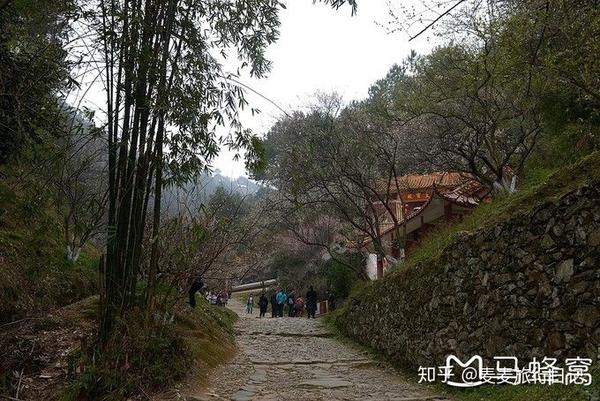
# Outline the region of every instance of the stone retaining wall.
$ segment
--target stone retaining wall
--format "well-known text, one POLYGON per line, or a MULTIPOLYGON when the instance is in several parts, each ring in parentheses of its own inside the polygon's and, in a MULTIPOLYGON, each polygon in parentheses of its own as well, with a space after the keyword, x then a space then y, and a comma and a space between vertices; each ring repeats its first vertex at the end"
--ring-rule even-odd
POLYGON ((439 365, 449 353, 465 358, 477 354, 487 358, 498 356, 516 356, 523 360, 546 356, 562 358, 570 356, 588 356, 597 360, 600 352, 600 182, 566 195, 556 202, 544 204, 523 216, 513 218, 498 225, 458 236, 436 263, 396 272, 377 282, 349 300, 344 314, 340 316, 337 323, 348 336, 384 352, 400 363, 410 367, 439 365))

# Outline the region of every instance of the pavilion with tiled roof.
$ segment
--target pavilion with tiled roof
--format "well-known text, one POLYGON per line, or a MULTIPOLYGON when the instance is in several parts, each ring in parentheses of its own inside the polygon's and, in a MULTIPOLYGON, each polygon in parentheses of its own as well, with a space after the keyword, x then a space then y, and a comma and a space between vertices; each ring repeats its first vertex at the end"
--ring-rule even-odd
MULTIPOLYGON (((396 259, 403 256, 422 238, 425 233, 437 225, 459 220, 483 201, 489 198, 489 190, 482 184, 471 176, 463 173, 455 172, 437 172, 421 175, 415 174, 402 176, 387 182, 380 181, 377 185, 377 191, 385 198, 386 206, 379 200, 373 200, 370 207, 378 214, 380 236, 390 256, 396 259), (404 250, 398 248, 396 238, 398 234, 405 237, 405 246, 404 250), (395 212, 394 218, 390 217, 389 208, 395 212)), ((363 248, 370 249, 372 241, 368 240, 363 243, 363 248)), ((383 270, 380 265, 378 270, 383 270)))

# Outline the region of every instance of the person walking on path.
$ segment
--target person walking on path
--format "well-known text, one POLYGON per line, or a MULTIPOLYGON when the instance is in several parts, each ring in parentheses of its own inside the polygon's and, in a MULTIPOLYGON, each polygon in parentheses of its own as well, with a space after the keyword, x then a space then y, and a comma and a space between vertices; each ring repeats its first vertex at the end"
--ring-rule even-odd
POLYGON ((266 292, 262 292, 260 297, 259 299, 259 303, 258 303, 260 311, 259 317, 265 317, 268 305, 268 300, 265 293, 266 292))
POLYGON ((310 286, 309 290, 306 295, 306 301, 308 316, 308 318, 315 318, 315 316, 317 305, 317 294, 315 290, 314 290, 312 286, 310 286))
POLYGON ((271 317, 274 318, 278 316, 278 309, 277 305, 276 292, 273 292, 271 295, 270 299, 271 307, 271 317))
POLYGON ((288 296, 287 302, 288 308, 288 317, 294 317, 295 315, 295 291, 292 291, 288 296))
POLYGON ((295 316, 297 317, 301 317, 303 316, 304 308, 304 299, 300 296, 296 298, 295 307, 295 316))
POLYGON ((196 301, 195 296, 197 292, 201 290, 204 286, 201 276, 197 276, 194 280, 190 288, 188 293, 189 299, 189 303, 192 308, 195 308, 196 304, 196 301))
POLYGON ((283 317, 283 312, 284 306, 287 300, 287 295, 283 289, 279 289, 276 296, 277 304, 277 317, 283 317))
POLYGON ((251 293, 247 300, 246 309, 246 313, 248 314, 252 314, 253 312, 253 296, 251 293))

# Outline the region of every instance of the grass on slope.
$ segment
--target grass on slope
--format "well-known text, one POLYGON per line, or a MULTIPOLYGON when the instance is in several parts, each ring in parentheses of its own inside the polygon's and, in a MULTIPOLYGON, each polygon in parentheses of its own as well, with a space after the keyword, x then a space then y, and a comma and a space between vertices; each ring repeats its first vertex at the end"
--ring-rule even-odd
POLYGON ((39 315, 52 309, 71 303, 95 293, 97 289, 97 264, 99 252, 91 245, 85 246, 77 263, 72 264, 66 260, 61 219, 56 211, 56 207, 44 193, 37 190, 34 183, 22 183, 10 178, 0 178, 0 323, 16 320, 25 316, 39 315))
POLYGON ((198 303, 192 314, 185 314, 179 317, 178 323, 180 335, 184 338, 192 353, 195 364, 193 379, 198 384, 204 384, 209 370, 216 367, 232 356, 235 350, 233 324, 237 319, 237 315, 229 309, 209 304, 203 297, 198 303))
MULTIPOLYGON (((193 309, 181 301, 168 313, 157 313, 149 323, 144 318, 144 311, 136 310, 118 324, 117 333, 110 342, 101 358, 97 360, 92 349, 80 356, 81 364, 87 368, 66 388, 60 400, 67 401, 87 399, 94 400, 123 400, 143 394, 151 394, 157 399, 172 399, 173 394, 168 390, 176 383, 183 382, 183 387, 198 388, 205 384, 209 371, 231 357, 235 349, 233 324, 238 315, 224 308, 210 305, 203 299, 199 297, 197 307, 193 309)), ((94 318, 97 322, 98 309, 94 318)))

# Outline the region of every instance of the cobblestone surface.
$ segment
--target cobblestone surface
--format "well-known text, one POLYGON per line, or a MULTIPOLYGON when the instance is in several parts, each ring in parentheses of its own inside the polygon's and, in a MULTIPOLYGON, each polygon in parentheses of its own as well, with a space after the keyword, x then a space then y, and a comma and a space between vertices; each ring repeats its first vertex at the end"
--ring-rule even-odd
POLYGON ((249 401, 254 400, 268 401, 283 400, 388 400, 401 401, 442 400, 416 385, 404 382, 392 369, 371 359, 367 353, 336 340, 318 319, 296 318, 258 318, 257 314, 249 315, 242 313, 242 306, 234 301, 230 307, 240 315, 236 328, 239 351, 235 358, 212 374, 208 387, 204 393, 186 397, 188 401, 220 400, 249 401))

